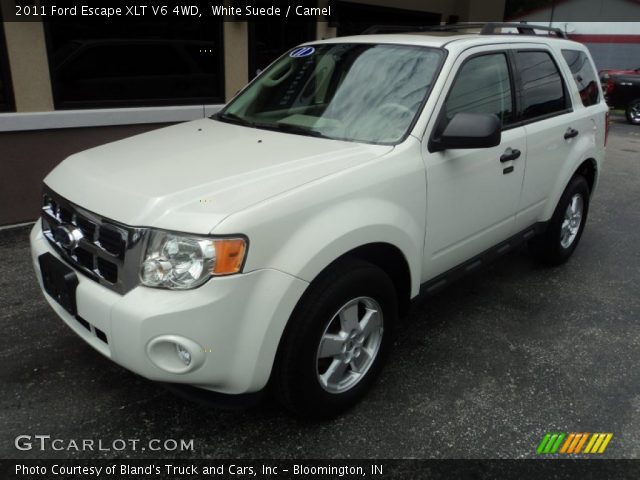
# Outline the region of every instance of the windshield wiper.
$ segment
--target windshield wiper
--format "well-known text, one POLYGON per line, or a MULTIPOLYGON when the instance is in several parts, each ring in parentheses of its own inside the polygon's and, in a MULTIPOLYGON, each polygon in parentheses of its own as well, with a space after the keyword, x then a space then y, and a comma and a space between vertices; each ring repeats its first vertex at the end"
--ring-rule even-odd
POLYGON ((319 131, 293 124, 283 123, 277 123, 272 125, 259 125, 259 127, 264 128, 269 128, 280 131, 288 133, 300 134, 310 136, 321 138, 331 138, 324 134, 319 131))
POLYGON ((331 138, 316 130, 297 125, 284 123, 261 123, 248 120, 233 113, 216 113, 210 118, 214 118, 231 123, 256 128, 279 131, 289 133, 299 134, 321 138, 331 138))
POLYGON ((214 118, 231 123, 248 126, 254 127, 257 125, 251 121, 237 115, 233 113, 216 113, 210 118, 214 118))

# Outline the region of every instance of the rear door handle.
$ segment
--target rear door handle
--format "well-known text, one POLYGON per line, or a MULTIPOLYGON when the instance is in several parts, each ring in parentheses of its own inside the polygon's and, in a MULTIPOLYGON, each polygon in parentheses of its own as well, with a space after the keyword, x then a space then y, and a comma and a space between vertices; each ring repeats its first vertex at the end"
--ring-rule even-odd
POLYGON ((564 139, 569 139, 578 136, 579 132, 578 130, 571 128, 570 128, 565 132, 564 137, 564 139))
POLYGON ((515 160, 520 157, 521 153, 520 150, 516 149, 507 148, 500 158, 500 162, 503 163, 509 161, 515 160))

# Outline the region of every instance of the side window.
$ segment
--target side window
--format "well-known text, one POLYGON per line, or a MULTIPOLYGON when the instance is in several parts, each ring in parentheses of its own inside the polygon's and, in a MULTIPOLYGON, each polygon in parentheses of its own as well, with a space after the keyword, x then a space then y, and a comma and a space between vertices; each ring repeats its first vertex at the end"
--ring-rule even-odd
POLYGON ((554 61, 549 53, 544 51, 517 51, 516 56, 516 64, 522 83, 522 118, 526 120, 563 111, 567 108, 567 103, 562 78, 554 61))
POLYGON ((8 61, 4 38, 3 28, 3 24, 0 11, 0 112, 14 110, 13 102, 9 78, 10 80, 8 61))
POLYGON ((578 88, 583 105, 586 107, 599 103, 600 99, 600 93, 596 78, 596 74, 586 54, 579 50, 562 50, 562 54, 570 69, 574 80, 578 88))
POLYGON ((506 55, 502 53, 497 53, 473 57, 462 65, 452 86, 444 106, 445 124, 452 119, 454 115, 461 112, 472 113, 481 113, 496 114, 504 126, 513 122, 514 112, 509 72, 506 55))

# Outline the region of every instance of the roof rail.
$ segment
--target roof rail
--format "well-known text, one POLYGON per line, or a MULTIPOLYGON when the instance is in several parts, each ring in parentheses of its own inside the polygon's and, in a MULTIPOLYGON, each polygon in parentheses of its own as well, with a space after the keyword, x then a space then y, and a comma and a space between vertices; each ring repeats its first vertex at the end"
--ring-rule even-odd
POLYGON ((483 35, 502 34, 502 32, 497 32, 494 30, 501 28, 516 28, 519 34, 530 35, 537 35, 536 30, 544 31, 555 34, 559 38, 567 38, 567 34, 559 28, 522 23, 506 22, 486 22, 482 28, 481 33, 483 35))
POLYGON ((374 25, 363 32, 363 34, 410 32, 441 31, 456 31, 468 29, 480 29, 480 35, 512 35, 516 33, 504 33, 496 30, 504 28, 512 28, 517 30, 517 34, 524 35, 538 35, 535 30, 543 31, 554 34, 559 38, 567 38, 566 34, 559 28, 524 23, 502 22, 469 22, 467 23, 457 23, 441 25, 412 26, 410 25, 374 25))
POLYGON ((413 32, 432 31, 438 29, 440 29, 440 25, 435 24, 433 25, 373 25, 362 32, 363 35, 367 34, 388 33, 413 32))

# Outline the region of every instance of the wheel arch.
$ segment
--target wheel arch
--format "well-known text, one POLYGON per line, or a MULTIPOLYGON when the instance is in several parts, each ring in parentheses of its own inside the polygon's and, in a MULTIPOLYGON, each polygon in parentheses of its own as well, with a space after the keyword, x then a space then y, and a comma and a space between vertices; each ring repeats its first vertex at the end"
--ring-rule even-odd
POLYGON ((587 181, 589 188, 590 192, 593 192, 598 180, 598 166, 596 160, 593 158, 589 158, 584 160, 575 171, 571 177, 572 178, 579 174, 583 176, 587 181))
POLYGON ((546 220, 550 219, 554 212, 558 202, 567 187, 571 181, 576 175, 580 175, 584 176, 588 184, 590 193, 592 195, 598 184, 599 176, 599 163, 592 155, 588 157, 570 168, 566 168, 563 174, 560 175, 557 183, 553 190, 553 194, 549 197, 543 217, 546 220))
POLYGON ((350 258, 354 258, 366 261, 376 266, 386 273, 392 281, 396 290, 396 294, 398 301, 399 313, 404 314, 408 311, 411 297, 411 273, 407 259, 401 250, 395 245, 385 242, 372 242, 352 249, 346 252, 337 258, 326 267, 320 274, 329 269, 334 267, 342 261, 350 258))

